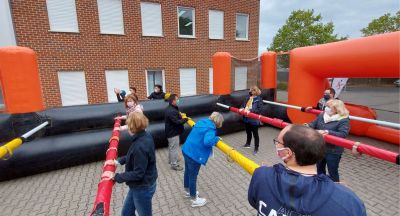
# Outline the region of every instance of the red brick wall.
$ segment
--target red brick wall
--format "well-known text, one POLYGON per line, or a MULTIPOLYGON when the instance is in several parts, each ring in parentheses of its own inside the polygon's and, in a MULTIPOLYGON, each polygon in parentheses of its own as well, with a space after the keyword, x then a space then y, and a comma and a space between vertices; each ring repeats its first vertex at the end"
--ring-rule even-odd
POLYGON ((76 6, 79 29, 79 33, 69 33, 49 32, 49 24, 45 0, 28 1, 24 0, 12 0, 12 10, 18 45, 30 47, 38 53, 39 67, 45 106, 50 107, 61 106, 61 100, 58 82, 57 71, 85 71, 89 103, 107 103, 107 92, 105 76, 105 70, 122 69, 129 70, 129 85, 137 87, 140 98, 144 98, 146 94, 146 84, 145 69, 162 68, 165 72, 165 80, 167 92, 179 93, 179 68, 186 67, 196 68, 197 74, 197 94, 209 93, 209 69, 212 65, 211 58, 214 53, 220 51, 229 52, 239 58, 252 58, 257 56, 258 46, 259 0, 233 1, 234 0, 204 1, 199 0, 193 1, 188 0, 176 1, 170 0, 160 1, 162 10, 163 26, 164 37, 142 37, 140 10, 140 0, 123 0, 123 11, 125 35, 105 35, 100 33, 97 4, 97 0, 76 0, 76 6), (186 6, 195 8, 195 39, 177 38, 177 6, 186 6), (208 9, 215 9, 224 11, 224 40, 209 40, 208 35, 208 9), (235 27, 236 13, 249 13, 249 41, 235 41, 235 27))

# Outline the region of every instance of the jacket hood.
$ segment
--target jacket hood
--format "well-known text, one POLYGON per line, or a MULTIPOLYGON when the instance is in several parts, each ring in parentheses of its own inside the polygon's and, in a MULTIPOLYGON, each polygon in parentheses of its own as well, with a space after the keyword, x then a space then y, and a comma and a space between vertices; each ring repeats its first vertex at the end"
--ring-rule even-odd
POLYGON ((208 119, 203 119, 199 121, 195 124, 196 127, 203 128, 209 128, 216 129, 216 127, 214 123, 209 119, 207 118, 208 119))
POLYGON ((276 174, 273 179, 267 181, 274 197, 281 203, 285 203, 287 209, 294 209, 298 212, 304 214, 311 214, 320 208, 329 200, 333 193, 335 188, 330 179, 326 175, 304 176, 294 171, 288 170, 281 164, 277 164, 273 166, 276 174))

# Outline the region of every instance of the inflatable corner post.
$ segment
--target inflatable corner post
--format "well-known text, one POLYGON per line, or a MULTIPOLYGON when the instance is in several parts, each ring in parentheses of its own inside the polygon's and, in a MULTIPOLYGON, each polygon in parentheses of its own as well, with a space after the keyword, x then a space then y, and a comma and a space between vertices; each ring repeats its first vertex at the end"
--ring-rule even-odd
POLYGON ((260 55, 261 68, 261 88, 264 89, 276 89, 277 71, 276 67, 277 63, 277 54, 274 52, 265 52, 260 55))
MULTIPOLYGON (((315 105, 321 96, 326 84, 325 79, 331 77, 368 78, 398 78, 400 69, 399 58, 400 60, 400 31, 396 32, 342 41, 314 46, 299 48, 290 51, 290 66, 288 94, 288 103, 304 107, 315 105)), ((399 138, 398 131, 390 128, 385 128, 371 124, 352 121, 351 124, 352 128, 351 133, 357 135, 366 135, 372 137, 376 137, 376 133, 381 135, 380 139, 389 142, 399 144, 399 138), (364 131, 360 131, 355 128, 369 128, 364 131)), ((288 116, 293 123, 303 123, 312 121, 315 117, 311 114, 302 113, 300 110, 288 109, 288 116)), ((365 107, 353 106, 346 105, 351 115, 358 116, 358 113, 363 113, 363 117, 372 118, 376 117, 373 112, 366 113, 365 107)))
POLYGON ((224 52, 218 52, 213 55, 212 59, 213 69, 213 94, 216 95, 226 95, 231 93, 231 81, 230 83, 231 77, 231 61, 232 57, 230 53, 224 52))
POLYGON ((4 47, 0 49, 0 77, 1 85, 5 106, 5 112, 12 114, 42 111, 44 109, 42 100, 40 80, 36 53, 31 49, 24 47, 4 47))

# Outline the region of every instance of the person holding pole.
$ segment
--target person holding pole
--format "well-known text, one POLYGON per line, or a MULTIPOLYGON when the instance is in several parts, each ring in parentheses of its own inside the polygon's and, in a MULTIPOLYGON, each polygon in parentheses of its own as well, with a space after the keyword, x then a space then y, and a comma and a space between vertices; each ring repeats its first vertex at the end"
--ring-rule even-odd
POLYGON ((276 148, 277 155, 283 162, 283 164, 276 164, 271 167, 261 166, 254 171, 248 190, 248 201, 253 208, 257 209, 259 215, 301 215, 330 216, 366 216, 366 210, 364 205, 357 195, 348 188, 340 184, 335 183, 328 177, 317 173, 316 163, 324 157, 325 149, 325 144, 322 135, 310 128, 298 125, 289 125, 282 130, 274 141, 276 148))
POLYGON ((331 88, 325 89, 323 97, 319 100, 316 106, 317 107, 306 107, 305 110, 307 111, 313 109, 313 108, 316 109, 324 111, 327 102, 332 99, 335 99, 335 93, 336 95, 335 89, 331 88))
POLYGON ((205 205, 207 200, 204 198, 200 198, 196 189, 197 178, 201 165, 205 166, 207 162, 209 157, 212 153, 212 149, 217 143, 220 139, 216 134, 217 128, 221 128, 224 120, 222 115, 217 112, 213 112, 209 118, 201 119, 195 124, 182 147, 182 152, 184 157, 185 165, 184 178, 184 182, 185 198, 191 198, 192 203, 191 207, 199 207, 205 205))
MULTIPOLYGON (((316 130, 323 135, 327 134, 335 136, 344 138, 348 136, 350 130, 350 126, 349 111, 345 107, 344 103, 339 100, 335 99, 327 102, 326 105, 325 111, 320 114, 314 121, 306 125, 316 130)), ((339 174, 339 164, 344 148, 339 146, 326 143, 326 150, 324 158, 318 162, 317 166, 318 170, 318 174, 326 174, 326 165, 328 169, 329 176, 333 181, 338 182, 340 181, 339 174)))
MULTIPOLYGON (((261 91, 257 86, 253 86, 250 90, 249 92, 249 96, 245 101, 240 110, 244 110, 246 113, 251 112, 256 114, 260 114, 261 113, 261 109, 263 105, 262 98, 260 97, 261 93, 261 91)), ((246 148, 250 148, 250 144, 252 139, 252 136, 254 136, 254 143, 255 147, 254 150, 253 155, 256 155, 259 149, 259 139, 258 128, 260 124, 260 121, 243 116, 243 122, 245 123, 245 127, 247 136, 245 145, 242 147, 246 148)))

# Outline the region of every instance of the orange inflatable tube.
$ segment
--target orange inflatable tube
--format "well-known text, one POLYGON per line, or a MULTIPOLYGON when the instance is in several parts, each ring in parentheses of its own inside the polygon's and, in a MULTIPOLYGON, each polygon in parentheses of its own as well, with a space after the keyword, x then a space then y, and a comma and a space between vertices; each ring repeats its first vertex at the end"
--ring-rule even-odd
MULTIPOLYGON (((400 69, 399 58, 400 60, 400 32, 393 32, 379 35, 314 46, 299 48, 290 51, 290 68, 288 94, 288 103, 304 107, 316 104, 325 88, 325 79, 330 77, 381 78, 398 78, 400 69)), ((397 130, 375 126, 368 123, 356 123, 352 121, 352 128, 351 133, 373 137, 378 137, 383 140, 393 143, 399 143, 399 131, 397 130), (373 130, 369 128, 373 126, 373 130)), ((309 122, 316 117, 311 114, 307 114, 297 110, 288 109, 288 115, 293 123, 300 123, 309 122)), ((348 107, 352 115, 359 116, 359 112, 363 112, 363 108, 348 107)), ((375 117, 371 115, 369 118, 375 117)))
POLYGON ((0 78, 5 107, 5 112, 13 114, 18 113, 36 112, 44 109, 41 91, 38 66, 36 53, 31 49, 24 47, 4 47, 0 49, 0 78))

